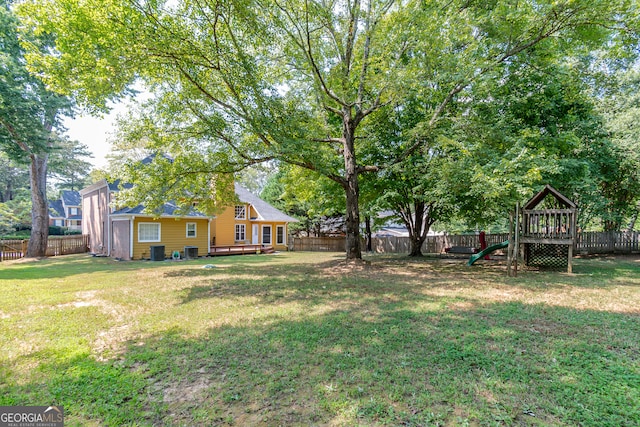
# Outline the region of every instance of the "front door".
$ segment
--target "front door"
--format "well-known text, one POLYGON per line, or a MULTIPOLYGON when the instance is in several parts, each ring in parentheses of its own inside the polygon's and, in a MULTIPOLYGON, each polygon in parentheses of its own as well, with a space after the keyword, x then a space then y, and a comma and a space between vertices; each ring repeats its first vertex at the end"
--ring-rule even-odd
POLYGON ((258 224, 253 224, 252 227, 252 244, 259 244, 259 228, 258 224))

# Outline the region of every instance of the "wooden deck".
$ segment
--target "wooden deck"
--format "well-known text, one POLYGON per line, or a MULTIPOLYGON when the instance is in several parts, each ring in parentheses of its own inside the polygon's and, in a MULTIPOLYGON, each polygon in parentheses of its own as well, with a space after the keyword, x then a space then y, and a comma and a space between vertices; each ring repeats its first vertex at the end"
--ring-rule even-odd
POLYGON ((209 256, 241 255, 256 254, 264 253, 265 254, 272 253, 276 252, 272 246, 268 246, 256 244, 257 245, 241 245, 219 246, 210 246, 209 256))

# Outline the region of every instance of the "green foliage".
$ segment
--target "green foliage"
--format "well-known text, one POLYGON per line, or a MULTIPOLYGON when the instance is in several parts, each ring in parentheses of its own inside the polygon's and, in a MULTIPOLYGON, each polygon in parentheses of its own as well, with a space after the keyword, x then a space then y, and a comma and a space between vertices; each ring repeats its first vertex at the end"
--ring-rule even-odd
POLYGON ((29 164, 32 217, 32 235, 27 250, 27 257, 45 256, 47 244, 48 215, 46 194, 47 164, 49 151, 52 147, 55 136, 54 129, 60 127, 60 115, 71 113, 72 100, 49 90, 42 81, 27 69, 24 46, 28 44, 31 51, 51 52, 51 34, 40 34, 36 36, 27 32, 19 33, 18 29, 26 29, 24 25, 13 12, 11 1, 4 0, 0 2, 0 45, 2 49, 0 56, 0 68, 3 72, 0 76, 0 148, 13 160, 29 164))
POLYGON ((337 184, 318 174, 296 166, 281 165, 277 174, 270 178, 261 194, 261 198, 297 219, 301 222, 288 225, 292 232, 304 231, 308 235, 319 234, 328 219, 343 216, 345 209, 344 200, 341 189, 337 184))
POLYGON ((603 198, 598 206, 602 222, 607 229, 618 230, 623 225, 623 221, 633 214, 637 215, 640 197, 640 73, 637 67, 631 69, 619 71, 613 76, 614 86, 601 101, 598 108, 605 119, 606 128, 609 133, 609 156, 598 156, 597 161, 600 168, 602 178, 600 188, 603 198))
MULTIPOLYGON (((275 160, 306 168, 341 185, 346 197, 348 256, 358 257, 359 189, 361 175, 386 168, 432 146, 441 136, 458 139, 441 131, 453 128, 464 115, 467 100, 491 100, 491 91, 478 98, 477 87, 499 89, 513 62, 526 69, 528 57, 543 69, 571 56, 603 46, 629 56, 637 42, 638 14, 635 0, 508 1, 480 2, 454 1, 414 1, 327 2, 223 1, 212 4, 197 1, 132 3, 118 1, 34 0, 21 6, 29 29, 37 35, 56 34, 56 49, 48 53, 31 48, 27 58, 32 69, 42 74, 48 84, 94 108, 104 110, 108 100, 119 97, 141 80, 154 95, 123 127, 123 143, 127 148, 170 155, 175 161, 175 169, 160 165, 148 171, 177 174, 158 181, 163 190, 185 184, 186 195, 203 188, 210 178, 185 179, 187 168, 178 165, 194 164, 193 174, 231 173, 259 162, 275 160), (405 107, 415 101, 414 117, 402 131, 404 138, 372 139, 368 129, 375 125, 374 114, 405 107)), ((503 185, 481 183, 488 172, 471 169, 467 175, 455 176, 456 182, 470 182, 467 193, 476 197, 484 192, 490 201, 501 197, 503 185)), ((521 130, 521 144, 542 139, 534 127, 521 130)), ((151 199, 165 195, 161 192, 140 191, 138 201, 157 206, 151 199)), ((525 165, 522 177, 530 182, 537 177, 536 165, 525 165)), ((502 165, 502 169, 519 167, 516 148, 502 165)), ((150 178, 131 172, 126 179, 137 178, 136 185, 150 178)), ((570 135, 558 134, 554 143, 565 137, 567 148, 574 143, 570 135)), ((487 210, 477 209, 473 216, 485 220, 487 210)), ((521 185, 507 189, 513 196, 521 185)), ((377 194, 373 184, 369 194, 377 194)))
POLYGON ((23 188, 24 189, 18 189, 13 199, 3 203, 0 203, 0 235, 13 235, 15 231, 25 228, 30 228, 31 224, 31 203, 29 191, 23 188))
POLYGON ((16 197, 16 192, 20 189, 29 187, 29 172, 25 165, 9 158, 4 152, 0 151, 0 202, 6 202, 11 200, 16 197))
MULTIPOLYGON (((11 2, 4 0, 0 4, 0 44, 3 48, 0 57, 0 67, 3 71, 0 81, 0 146, 11 158, 28 163, 30 154, 46 152, 49 148, 52 127, 58 125, 58 113, 69 110, 69 100, 47 90, 42 82, 27 70, 25 66, 24 52, 18 32, 19 21, 11 9, 11 2)), ((42 49, 47 41, 46 39, 28 39, 33 49, 42 49)))
POLYGON ((93 157, 88 146, 77 141, 73 141, 65 137, 58 136, 52 146, 49 161, 49 176, 56 182, 56 188, 60 190, 65 189, 78 191, 90 184, 89 179, 89 174, 92 168, 92 164, 87 159, 93 157))
POLYGON ((183 157, 174 158, 164 155, 153 155, 142 160, 132 159, 128 160, 108 180, 120 184, 120 190, 116 195, 115 203, 118 208, 127 207, 134 207, 141 203, 145 208, 146 212, 160 216, 166 203, 173 203, 177 208, 174 215, 184 215, 188 213, 195 207, 200 212, 210 215, 214 215, 229 206, 229 203, 237 199, 233 184, 233 175, 226 173, 213 174, 208 168, 207 157, 196 157, 192 159, 183 157))

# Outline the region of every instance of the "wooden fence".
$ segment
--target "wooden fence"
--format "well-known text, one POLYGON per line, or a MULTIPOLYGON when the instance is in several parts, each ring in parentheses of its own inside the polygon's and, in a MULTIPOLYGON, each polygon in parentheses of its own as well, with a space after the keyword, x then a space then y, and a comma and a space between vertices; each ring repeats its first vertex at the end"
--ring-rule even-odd
MULTIPOLYGON (((46 256, 54 256, 71 254, 88 252, 89 242, 89 235, 74 235, 72 236, 50 237, 48 241, 46 256)), ((12 260, 19 259, 25 256, 28 244, 28 240, 0 240, 0 261, 12 260)))
POLYGON ((326 252, 345 252, 345 237, 293 237, 292 251, 303 251, 326 252))
MULTIPOLYGON (((640 252, 640 232, 582 232, 578 234, 574 254, 611 254, 615 253, 626 254, 640 252)), ((480 247, 478 234, 467 234, 465 235, 450 235, 428 236, 422 247, 422 253, 442 253, 447 248, 454 246, 480 247)), ((306 251, 345 252, 345 237, 295 237, 293 241, 292 251, 306 251)), ((408 237, 389 236, 389 237, 372 238, 372 248, 374 253, 409 253, 410 241, 408 237)), ((508 234, 486 234, 486 241, 488 246, 508 240, 508 234)))
POLYGON ((19 259, 23 257, 27 250, 28 240, 0 240, 0 261, 11 260, 19 259))

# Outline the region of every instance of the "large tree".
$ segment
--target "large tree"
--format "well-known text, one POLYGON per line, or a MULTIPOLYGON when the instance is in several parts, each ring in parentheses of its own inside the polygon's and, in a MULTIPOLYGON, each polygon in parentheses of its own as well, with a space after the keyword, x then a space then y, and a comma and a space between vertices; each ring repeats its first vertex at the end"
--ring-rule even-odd
MULTIPOLYGON (((54 128, 59 124, 58 119, 61 113, 69 110, 69 99, 46 89, 44 83, 28 72, 24 58, 24 50, 19 40, 18 31, 19 22, 11 8, 11 2, 4 0, 0 2, 0 45, 2 49, 0 56, 0 68, 3 72, 0 76, 0 147, 10 158, 29 164, 30 188, 32 207, 32 229, 26 256, 37 257, 45 255, 47 246, 49 219, 46 191, 47 165, 50 151, 54 138, 54 128)), ((44 39, 30 39, 31 47, 37 50, 44 49, 44 39)))
POLYGON ((155 150, 191 160, 174 162, 170 177, 159 178, 163 186, 154 186, 153 177, 141 180, 150 183, 145 198, 167 197, 167 189, 207 190, 195 175, 215 171, 232 171, 257 162, 276 159, 313 170, 341 185, 346 201, 347 259, 360 259, 360 175, 394 165, 424 145, 420 138, 400 146, 380 163, 364 163, 360 153, 370 144, 362 127, 373 112, 398 105, 409 94, 424 99, 425 107, 419 126, 424 136, 448 113, 449 104, 510 59, 536 47, 555 51, 579 44, 581 40, 601 43, 613 29, 622 29, 633 10, 627 0, 499 1, 494 2, 393 0, 343 1, 223 1, 141 2, 122 0, 34 0, 37 6, 24 8, 36 33, 56 33, 58 50, 47 56, 36 50, 30 58, 33 68, 43 72, 47 82, 97 108, 104 108, 108 99, 120 96, 138 79, 142 79, 156 96, 146 104, 144 114, 129 127, 131 139, 155 150))
POLYGON ((78 191, 89 184, 89 176, 93 165, 86 159, 93 157, 87 145, 63 136, 58 136, 52 145, 50 154, 49 165, 49 176, 55 180, 55 185, 57 189, 65 189, 78 191))
POLYGON ((640 210, 640 65, 636 64, 634 68, 627 70, 619 70, 615 75, 613 89, 609 90, 605 96, 601 97, 600 110, 605 118, 606 128, 609 133, 608 147, 611 155, 607 157, 597 156, 596 159, 601 171, 600 189, 605 202, 598 206, 604 228, 610 230, 618 230, 624 225, 624 220, 628 219, 628 231, 633 230, 640 210))

